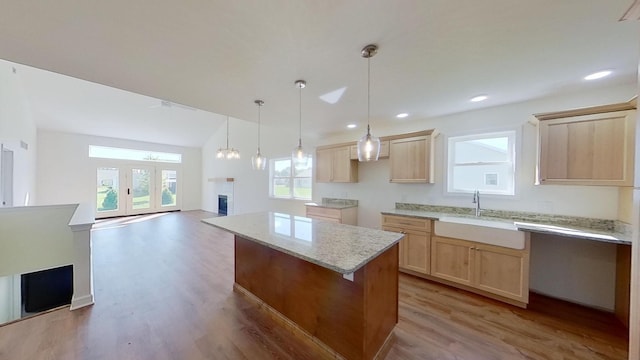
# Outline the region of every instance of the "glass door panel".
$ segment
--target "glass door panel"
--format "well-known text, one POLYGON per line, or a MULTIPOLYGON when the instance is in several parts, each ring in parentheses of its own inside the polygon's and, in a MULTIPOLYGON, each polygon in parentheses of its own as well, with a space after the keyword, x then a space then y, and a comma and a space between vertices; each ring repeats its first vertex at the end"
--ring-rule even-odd
POLYGON ((177 206, 177 170, 161 170, 161 207, 173 207, 177 206))
POLYGON ((129 196, 133 213, 139 212, 143 212, 146 210, 152 209, 152 184, 153 178, 152 173, 152 169, 148 168, 144 168, 132 168, 130 172, 130 179, 129 196))
POLYGON ((124 214, 124 207, 121 201, 120 190, 120 171, 118 168, 106 167, 97 167, 96 205, 97 217, 110 216, 116 216, 124 214))

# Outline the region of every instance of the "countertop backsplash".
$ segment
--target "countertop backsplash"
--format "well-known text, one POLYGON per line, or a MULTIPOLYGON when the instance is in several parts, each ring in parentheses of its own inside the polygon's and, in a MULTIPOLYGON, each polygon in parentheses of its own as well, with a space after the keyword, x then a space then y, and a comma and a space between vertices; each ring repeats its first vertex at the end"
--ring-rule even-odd
MULTIPOLYGON (((550 214, 500 210, 482 209, 481 216, 489 218, 508 219, 516 221, 520 221, 581 227, 595 230, 616 232, 626 234, 630 234, 631 230, 631 226, 623 222, 614 220, 569 216, 550 214)), ((404 210, 410 210, 474 216, 475 208, 443 206, 421 204, 403 203, 396 203, 394 208, 404 210)))

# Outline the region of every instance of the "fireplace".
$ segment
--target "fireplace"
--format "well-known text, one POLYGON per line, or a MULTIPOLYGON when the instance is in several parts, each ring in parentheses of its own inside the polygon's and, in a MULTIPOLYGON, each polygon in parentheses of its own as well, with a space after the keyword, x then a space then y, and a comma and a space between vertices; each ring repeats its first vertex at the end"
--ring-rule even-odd
POLYGON ((222 216, 226 216, 227 215, 228 207, 228 199, 227 195, 218 195, 218 214, 222 216))

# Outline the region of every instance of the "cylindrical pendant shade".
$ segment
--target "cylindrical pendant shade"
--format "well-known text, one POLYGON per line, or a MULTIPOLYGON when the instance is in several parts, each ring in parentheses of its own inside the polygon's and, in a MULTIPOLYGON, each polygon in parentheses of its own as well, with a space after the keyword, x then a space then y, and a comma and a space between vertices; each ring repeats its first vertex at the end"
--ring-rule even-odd
POLYGON ((266 165, 268 161, 268 159, 262 155, 261 154, 259 148, 258 150, 254 156, 253 155, 251 161, 253 170, 262 170, 266 169, 266 165))
POLYGON ((294 164, 292 165, 296 166, 294 165, 302 166, 307 165, 308 162, 310 157, 308 153, 304 150, 300 143, 298 146, 293 149, 292 154, 292 160, 294 164))

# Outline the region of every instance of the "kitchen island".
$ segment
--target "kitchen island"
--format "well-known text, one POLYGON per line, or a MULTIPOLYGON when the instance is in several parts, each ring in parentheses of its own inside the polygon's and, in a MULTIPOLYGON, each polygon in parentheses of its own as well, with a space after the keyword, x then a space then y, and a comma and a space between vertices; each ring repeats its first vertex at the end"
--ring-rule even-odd
POLYGON ((373 359, 383 347, 398 320, 398 241, 402 238, 402 234, 339 224, 281 213, 265 212, 259 213, 205 219, 203 222, 233 233, 235 237, 235 290, 248 296, 279 317, 295 331, 311 338, 331 354, 350 359, 373 359))

